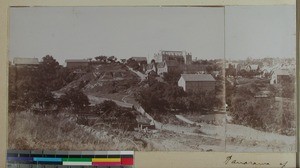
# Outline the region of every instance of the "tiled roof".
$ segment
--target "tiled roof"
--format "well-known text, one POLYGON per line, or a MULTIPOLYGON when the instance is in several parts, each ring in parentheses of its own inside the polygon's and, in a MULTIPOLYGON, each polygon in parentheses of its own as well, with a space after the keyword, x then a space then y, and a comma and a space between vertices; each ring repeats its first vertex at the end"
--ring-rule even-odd
POLYGON ((13 61, 15 65, 37 65, 39 64, 38 59, 39 58, 14 58, 13 61))
POLYGON ((89 61, 90 60, 82 59, 68 59, 64 61, 66 62, 70 62, 83 63, 88 63, 89 61))
POLYGON ((133 60, 138 61, 147 61, 147 58, 145 57, 131 57, 133 60))
POLYGON ((181 77, 184 77, 182 78, 186 81, 216 81, 211 74, 182 74, 181 77))

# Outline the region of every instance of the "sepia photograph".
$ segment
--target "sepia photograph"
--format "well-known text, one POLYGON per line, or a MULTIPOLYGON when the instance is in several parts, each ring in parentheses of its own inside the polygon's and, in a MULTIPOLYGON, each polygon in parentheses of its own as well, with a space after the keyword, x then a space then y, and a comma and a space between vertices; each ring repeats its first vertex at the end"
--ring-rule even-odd
POLYGON ((216 152, 296 152, 296 146, 296 14, 295 5, 275 6, 236 6, 214 7, 26 7, 10 8, 9 43, 9 101, 8 124, 8 149, 27 150, 110 150, 216 152))
POLYGON ((10 8, 9 83, 9 128, 8 139, 9 149, 35 150, 39 149, 50 150, 124 150, 147 151, 197 151, 202 152, 225 151, 225 127, 226 121, 224 63, 224 7, 78 7, 27 7, 27 8, 10 8))
POLYGON ((296 10, 295 6, 282 6, 229 6, 225 7, 225 49, 226 103, 227 114, 229 118, 226 125, 226 151, 235 152, 296 152, 296 128, 297 124, 296 91, 296 10))

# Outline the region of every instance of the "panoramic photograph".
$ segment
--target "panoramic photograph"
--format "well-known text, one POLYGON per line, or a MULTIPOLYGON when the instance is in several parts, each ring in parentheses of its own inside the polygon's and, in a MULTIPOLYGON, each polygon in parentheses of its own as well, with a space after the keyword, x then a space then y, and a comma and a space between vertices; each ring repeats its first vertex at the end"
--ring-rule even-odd
POLYGON ((225 151, 225 126, 226 122, 224 60, 224 7, 200 7, 194 8, 182 7, 178 8, 166 7, 161 8, 155 7, 33 7, 31 8, 11 8, 10 28, 9 65, 9 149, 32 150, 122 150, 149 151, 198 151, 202 152, 225 151))
POLYGON ((277 6, 237 6, 215 7, 27 7, 10 9, 9 58, 9 118, 8 148, 20 150, 78 150, 116 151, 123 150, 146 151, 248 152, 296 152, 296 29, 295 6, 277 6))

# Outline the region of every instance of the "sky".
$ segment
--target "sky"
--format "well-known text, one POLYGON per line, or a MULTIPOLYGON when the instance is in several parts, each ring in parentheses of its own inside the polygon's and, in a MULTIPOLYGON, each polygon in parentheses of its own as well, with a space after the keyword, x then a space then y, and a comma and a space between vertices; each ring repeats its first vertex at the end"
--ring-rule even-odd
POLYGON ((273 57, 286 58, 296 58, 296 10, 295 6, 230 6, 225 8, 225 57, 232 60, 245 59, 248 57, 255 58, 273 57))
POLYGON ((9 53, 10 59, 17 57, 30 57, 41 58, 46 55, 51 55, 55 58, 62 64, 67 59, 93 58, 100 55, 115 56, 118 58, 129 58, 135 56, 143 56, 152 59, 154 54, 159 52, 159 50, 184 50, 192 53, 193 58, 204 59, 224 58, 224 7, 116 7, 29 7, 27 8, 12 8, 10 11, 10 40, 9 53))
POLYGON ((11 60, 15 57, 35 57, 40 59, 46 55, 51 55, 63 65, 66 59, 72 59, 93 58, 100 55, 115 56, 120 59, 136 56, 146 57, 151 60, 154 54, 162 50, 184 50, 192 53, 194 59, 210 59, 225 58, 233 60, 244 59, 248 57, 256 58, 273 57, 296 57, 296 13, 295 6, 226 6, 225 9, 221 7, 37 7, 11 8, 10 12, 9 55, 11 60))

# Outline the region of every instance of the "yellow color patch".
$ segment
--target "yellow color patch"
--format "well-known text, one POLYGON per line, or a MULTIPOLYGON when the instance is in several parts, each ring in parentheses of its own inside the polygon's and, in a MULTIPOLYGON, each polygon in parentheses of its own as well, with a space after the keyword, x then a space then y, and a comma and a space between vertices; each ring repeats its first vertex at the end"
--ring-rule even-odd
POLYGON ((121 158, 92 158, 92 162, 121 162, 121 158))

